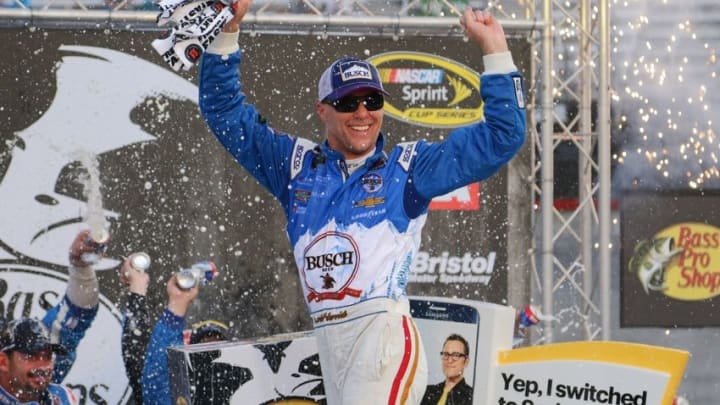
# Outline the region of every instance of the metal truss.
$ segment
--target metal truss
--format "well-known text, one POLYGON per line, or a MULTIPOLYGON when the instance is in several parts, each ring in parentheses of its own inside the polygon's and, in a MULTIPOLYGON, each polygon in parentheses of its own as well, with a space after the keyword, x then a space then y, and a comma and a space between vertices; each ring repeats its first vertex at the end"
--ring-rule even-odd
POLYGON ((539 245, 532 256, 538 260, 533 263, 533 296, 541 305, 541 312, 551 316, 551 320, 544 322, 540 330, 542 336, 536 342, 550 342, 558 340, 610 339, 610 297, 610 248, 611 202, 609 80, 609 5, 607 1, 576 0, 572 1, 542 0, 543 27, 542 40, 536 40, 535 64, 539 67, 541 89, 533 94, 536 108, 531 111, 532 121, 540 124, 531 127, 534 148, 533 177, 541 181, 535 182, 534 195, 539 204, 539 226, 534 227, 542 233, 535 240, 539 245), (571 176, 575 174, 554 170, 556 151, 561 144, 577 152, 577 203, 561 210, 556 204, 555 189, 556 176, 571 176))

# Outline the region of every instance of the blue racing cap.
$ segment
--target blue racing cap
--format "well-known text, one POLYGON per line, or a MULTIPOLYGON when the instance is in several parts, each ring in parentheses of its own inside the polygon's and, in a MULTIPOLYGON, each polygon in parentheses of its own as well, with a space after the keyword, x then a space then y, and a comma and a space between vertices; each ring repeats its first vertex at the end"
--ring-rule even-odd
POLYGON ((68 354, 66 349, 62 344, 52 343, 49 330, 42 322, 36 319, 27 317, 23 317, 9 322, 0 335, 0 351, 7 352, 15 351, 26 354, 35 354, 43 350, 49 349, 54 352, 61 354, 68 354))
POLYGON ((343 57, 332 63, 323 73, 320 78, 318 86, 318 100, 323 101, 335 101, 344 97, 356 90, 363 89, 373 89, 385 94, 387 94, 383 87, 377 68, 369 62, 353 57, 343 57))

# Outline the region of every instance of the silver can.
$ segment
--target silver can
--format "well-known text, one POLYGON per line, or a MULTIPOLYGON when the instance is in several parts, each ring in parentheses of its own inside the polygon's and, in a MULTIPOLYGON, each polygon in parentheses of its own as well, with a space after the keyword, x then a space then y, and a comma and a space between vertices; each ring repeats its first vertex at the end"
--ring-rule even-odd
POLYGON ((81 255, 81 260, 88 265, 96 264, 101 260, 102 256, 106 251, 110 236, 109 232, 106 229, 102 228, 100 229, 90 230, 88 237, 84 240, 85 245, 93 248, 93 252, 86 252, 81 255))
POLYGON ((101 229, 90 230, 89 236, 91 241, 98 245, 106 245, 110 238, 110 234, 105 228, 99 228, 101 229))
POLYGON ((189 268, 181 269, 176 275, 176 282, 179 288, 186 290, 192 289, 199 283, 208 283, 214 279, 218 272, 214 262, 210 261, 202 261, 197 263, 196 263, 189 268))
POLYGON ((199 275, 191 268, 187 269, 183 269, 178 272, 176 276, 176 280, 178 287, 184 290, 188 290, 193 288, 198 283, 199 279, 199 275))
POLYGON ((148 270, 150 266, 151 262, 151 258, 147 253, 143 252, 135 252, 130 257, 130 265, 135 269, 139 271, 144 272, 148 270))

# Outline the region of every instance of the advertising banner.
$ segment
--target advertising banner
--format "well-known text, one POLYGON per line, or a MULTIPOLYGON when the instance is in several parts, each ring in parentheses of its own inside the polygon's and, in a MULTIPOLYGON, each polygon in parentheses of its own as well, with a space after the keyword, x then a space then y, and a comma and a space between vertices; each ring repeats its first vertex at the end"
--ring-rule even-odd
MULTIPOLYGON (((685 351, 641 344, 620 342, 573 342, 512 349, 512 331, 516 312, 510 307, 468 300, 453 300, 437 297, 411 297, 411 306, 428 360, 427 388, 421 405, 436 405, 438 396, 432 396, 448 377, 461 373, 466 390, 451 399, 453 404, 474 405, 672 405, 690 354, 685 351), (447 337, 461 335, 469 344, 468 358, 440 360, 447 337)), ((173 403, 193 403, 194 393, 191 387, 198 386, 198 375, 215 375, 219 377, 204 385, 218 384, 234 387, 228 395, 228 403, 247 405, 286 404, 317 404, 326 405, 321 365, 313 332, 276 335, 262 339, 228 343, 216 343, 176 347, 170 349, 173 403)))
MULTIPOLYGON (((191 404, 199 398, 193 388, 200 385, 229 387, 222 402, 239 405, 308 405, 312 404, 329 405, 326 401, 317 344, 313 332, 308 331, 237 342, 213 343, 174 347, 169 350, 169 356, 173 404, 191 404), (218 377, 203 380, 208 375, 218 377)), ((428 360, 428 381, 422 405, 435 405, 429 394, 437 384, 443 384, 447 376, 461 372, 470 395, 454 398, 453 403, 468 405, 490 405, 497 355, 500 351, 510 349, 515 312, 511 307, 462 299, 451 300, 439 297, 411 297, 410 305, 428 360), (460 335, 469 343, 468 358, 454 359, 442 362, 440 354, 449 335, 460 335)), ((368 398, 368 403, 373 403, 372 398, 368 398)))
POLYGON ((622 266, 621 289, 621 326, 687 327, 720 326, 720 314, 715 310, 720 301, 720 219, 718 208, 720 193, 694 192, 688 190, 660 192, 640 191, 625 191, 621 201, 621 254, 622 266))
MULTIPOLYGON (((285 217, 277 203, 219 146, 198 113, 196 71, 175 73, 149 45, 158 33, 146 31, 47 28, 0 28, 6 53, 13 56, 0 62, 0 304, 8 320, 24 315, 42 316, 48 304, 38 305, 39 297, 48 296, 50 304, 63 297, 69 244, 91 218, 107 220, 111 235, 107 258, 96 266, 104 308, 80 348, 79 362, 92 358, 93 365, 76 365, 66 379, 86 403, 124 403, 129 396, 118 344, 125 292, 114 270, 126 255, 142 250, 152 257, 149 303, 156 317, 166 302, 165 282, 171 273, 201 260, 214 260, 221 274, 203 290, 187 317, 190 322, 211 317, 230 324, 236 337, 261 336, 311 329, 285 230, 285 217), (83 353, 86 342, 103 342, 102 351, 107 360, 83 353), (112 378, 99 370, 114 370, 112 378)), ((421 37, 311 36, 252 33, 240 35, 244 63, 241 67, 246 94, 275 128, 319 142, 324 138, 314 112, 318 77, 332 60, 347 55, 365 56, 380 67, 390 94, 383 132, 389 145, 419 139, 442 140, 452 128, 482 119, 477 76, 482 70, 482 55, 477 45, 452 37, 421 37)), ((502 303, 507 298, 507 190, 505 170, 485 182, 457 190, 435 200, 425 228, 421 251, 413 268, 408 290, 411 294, 464 297, 502 303)), ((527 74, 529 63, 529 43, 517 38, 511 42, 515 62, 527 74)))
POLYGON ((595 405, 602 404, 625 405, 671 405, 685 369, 689 352, 653 346, 620 342, 572 342, 509 350, 500 353, 494 392, 495 398, 489 403, 501 405, 595 405))

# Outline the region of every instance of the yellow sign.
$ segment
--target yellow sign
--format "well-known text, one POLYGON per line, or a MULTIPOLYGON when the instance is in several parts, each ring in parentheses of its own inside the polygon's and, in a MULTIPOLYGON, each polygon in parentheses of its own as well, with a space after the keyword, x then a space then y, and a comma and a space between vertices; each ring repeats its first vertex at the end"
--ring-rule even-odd
POLYGON ((385 104, 385 112, 392 117, 419 125, 431 127, 459 127, 478 122, 483 119, 482 101, 480 97, 480 74, 466 66, 449 59, 430 54, 415 52, 388 52, 368 58, 378 69, 383 85, 391 95, 385 104))
POLYGON ((675 247, 679 252, 668 264, 665 270, 666 281, 663 293, 670 297, 681 300, 702 300, 720 295, 720 229, 714 226, 701 223, 680 223, 667 228, 658 233, 656 237, 668 237, 673 238, 675 247))
POLYGON ((571 342, 501 351, 498 357, 497 373, 495 377, 495 394, 499 403, 531 401, 535 405, 560 403, 564 405, 596 404, 671 405, 685 369, 689 356, 688 352, 679 350, 640 344, 620 342, 571 342))
POLYGON ((642 240, 636 244, 628 269, 637 275, 646 293, 656 291, 674 299, 688 301, 704 300, 720 295, 720 229, 714 226, 702 223, 690 222, 675 224, 660 231, 650 240, 642 240))

